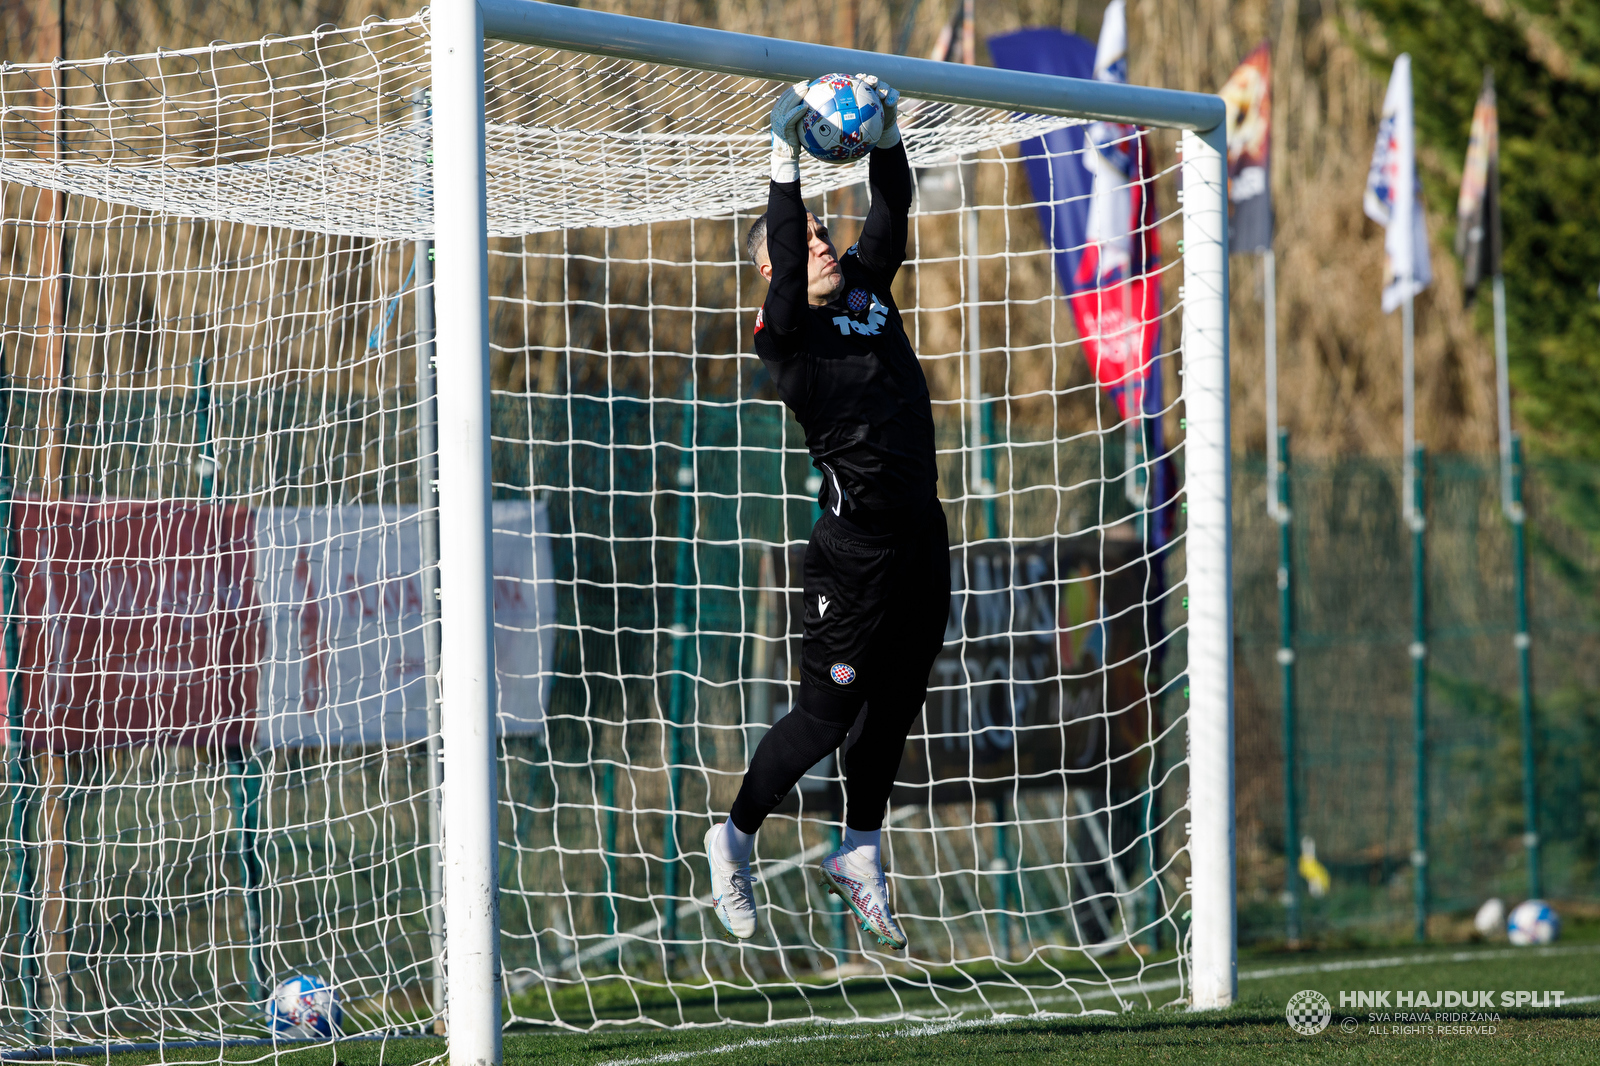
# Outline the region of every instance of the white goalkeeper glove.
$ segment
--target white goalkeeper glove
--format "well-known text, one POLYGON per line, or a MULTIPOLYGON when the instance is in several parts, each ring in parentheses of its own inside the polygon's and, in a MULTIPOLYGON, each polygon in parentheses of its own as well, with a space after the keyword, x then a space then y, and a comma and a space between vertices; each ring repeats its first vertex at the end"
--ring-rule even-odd
POLYGON ((877 148, 889 148, 901 142, 901 134, 897 124, 899 97, 899 92, 873 75, 857 74, 863 80, 877 92, 883 111, 883 132, 876 144, 877 148))
POLYGON ((802 97, 809 83, 799 82, 785 88, 771 110, 771 143, 770 174, 773 181, 781 183, 799 182, 800 126, 809 107, 802 97))

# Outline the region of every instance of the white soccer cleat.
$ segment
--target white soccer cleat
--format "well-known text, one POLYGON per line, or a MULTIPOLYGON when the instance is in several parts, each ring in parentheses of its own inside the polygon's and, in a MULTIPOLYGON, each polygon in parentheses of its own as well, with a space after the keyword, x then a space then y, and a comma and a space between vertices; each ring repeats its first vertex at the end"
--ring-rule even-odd
POLYGON ((861 858, 855 850, 841 847, 821 861, 821 888, 840 896, 844 900, 859 921, 862 932, 876 936, 878 943, 894 950, 906 948, 907 937, 894 918, 890 907, 886 879, 881 863, 861 858))
POLYGON ((712 887, 712 909, 729 935, 742 940, 750 939, 755 933, 757 922, 752 876, 749 862, 737 863, 723 860, 720 855, 718 837, 726 831, 722 824, 713 824, 704 838, 712 887))

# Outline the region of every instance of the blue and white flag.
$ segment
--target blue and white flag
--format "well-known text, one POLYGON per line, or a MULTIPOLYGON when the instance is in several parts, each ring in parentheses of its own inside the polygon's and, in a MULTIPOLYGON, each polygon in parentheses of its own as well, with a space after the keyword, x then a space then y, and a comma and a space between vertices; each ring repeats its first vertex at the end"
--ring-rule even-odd
POLYGON ((1396 59, 1385 99, 1364 199, 1365 214, 1385 227, 1385 278, 1381 305, 1385 314, 1400 306, 1408 295, 1414 295, 1430 285, 1432 279, 1424 215, 1420 205, 1420 182, 1416 174, 1410 55, 1402 54, 1396 59))

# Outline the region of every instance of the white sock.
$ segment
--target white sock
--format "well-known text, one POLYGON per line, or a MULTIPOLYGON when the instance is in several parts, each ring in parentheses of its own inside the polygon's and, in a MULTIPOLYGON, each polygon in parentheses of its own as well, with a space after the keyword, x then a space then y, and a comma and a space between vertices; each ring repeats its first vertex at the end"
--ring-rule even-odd
POLYGON ((880 862, 881 829, 866 831, 855 830, 847 826, 844 833, 843 846, 854 851, 862 858, 876 864, 880 862))
POLYGON ((754 833, 747 834, 738 829, 730 819, 723 824, 724 832, 717 837, 721 844, 722 855, 718 857, 730 862, 741 863, 748 861, 752 853, 755 837, 754 833))

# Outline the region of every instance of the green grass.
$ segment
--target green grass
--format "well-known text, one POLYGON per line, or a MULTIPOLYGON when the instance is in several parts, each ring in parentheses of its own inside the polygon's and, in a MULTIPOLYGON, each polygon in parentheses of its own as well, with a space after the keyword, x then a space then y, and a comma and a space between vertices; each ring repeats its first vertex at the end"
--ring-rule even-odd
MULTIPOLYGON (((507 1066, 597 1066, 604 1063, 796 1064, 914 1063, 921 1066, 949 1063, 1080 1064, 1311 1062, 1324 1063, 1520 1063, 1600 1060, 1600 943, 1581 937, 1549 949, 1513 949, 1504 945, 1248 955, 1240 964, 1240 1004, 1229 1010, 1202 1014, 1148 1009, 1065 1018, 1036 1018, 997 1022, 970 1010, 967 1017, 878 1024, 803 1023, 770 1028, 612 1029, 582 1034, 542 1031, 510 1032, 504 1041, 507 1066), (1340 991, 1478 989, 1563 990, 1570 997, 1596 997, 1557 1009, 1499 1009, 1492 1036, 1381 1036, 1369 1032, 1367 1010, 1338 1009, 1340 991), (1335 1005, 1333 1025, 1315 1037, 1298 1036, 1285 1023, 1284 1008, 1290 994, 1305 988, 1320 990, 1335 1005), (1344 1017, 1357 1017, 1355 1032, 1343 1032, 1344 1017)), ((413 1066, 443 1054, 442 1040, 400 1039, 383 1044, 361 1041, 340 1044, 336 1060, 328 1047, 302 1049, 285 1056, 285 1066, 413 1066)), ((218 1061, 217 1051, 165 1053, 113 1055, 107 1066, 218 1061)), ((226 1061, 260 1061, 263 1049, 230 1049, 226 1061)))

